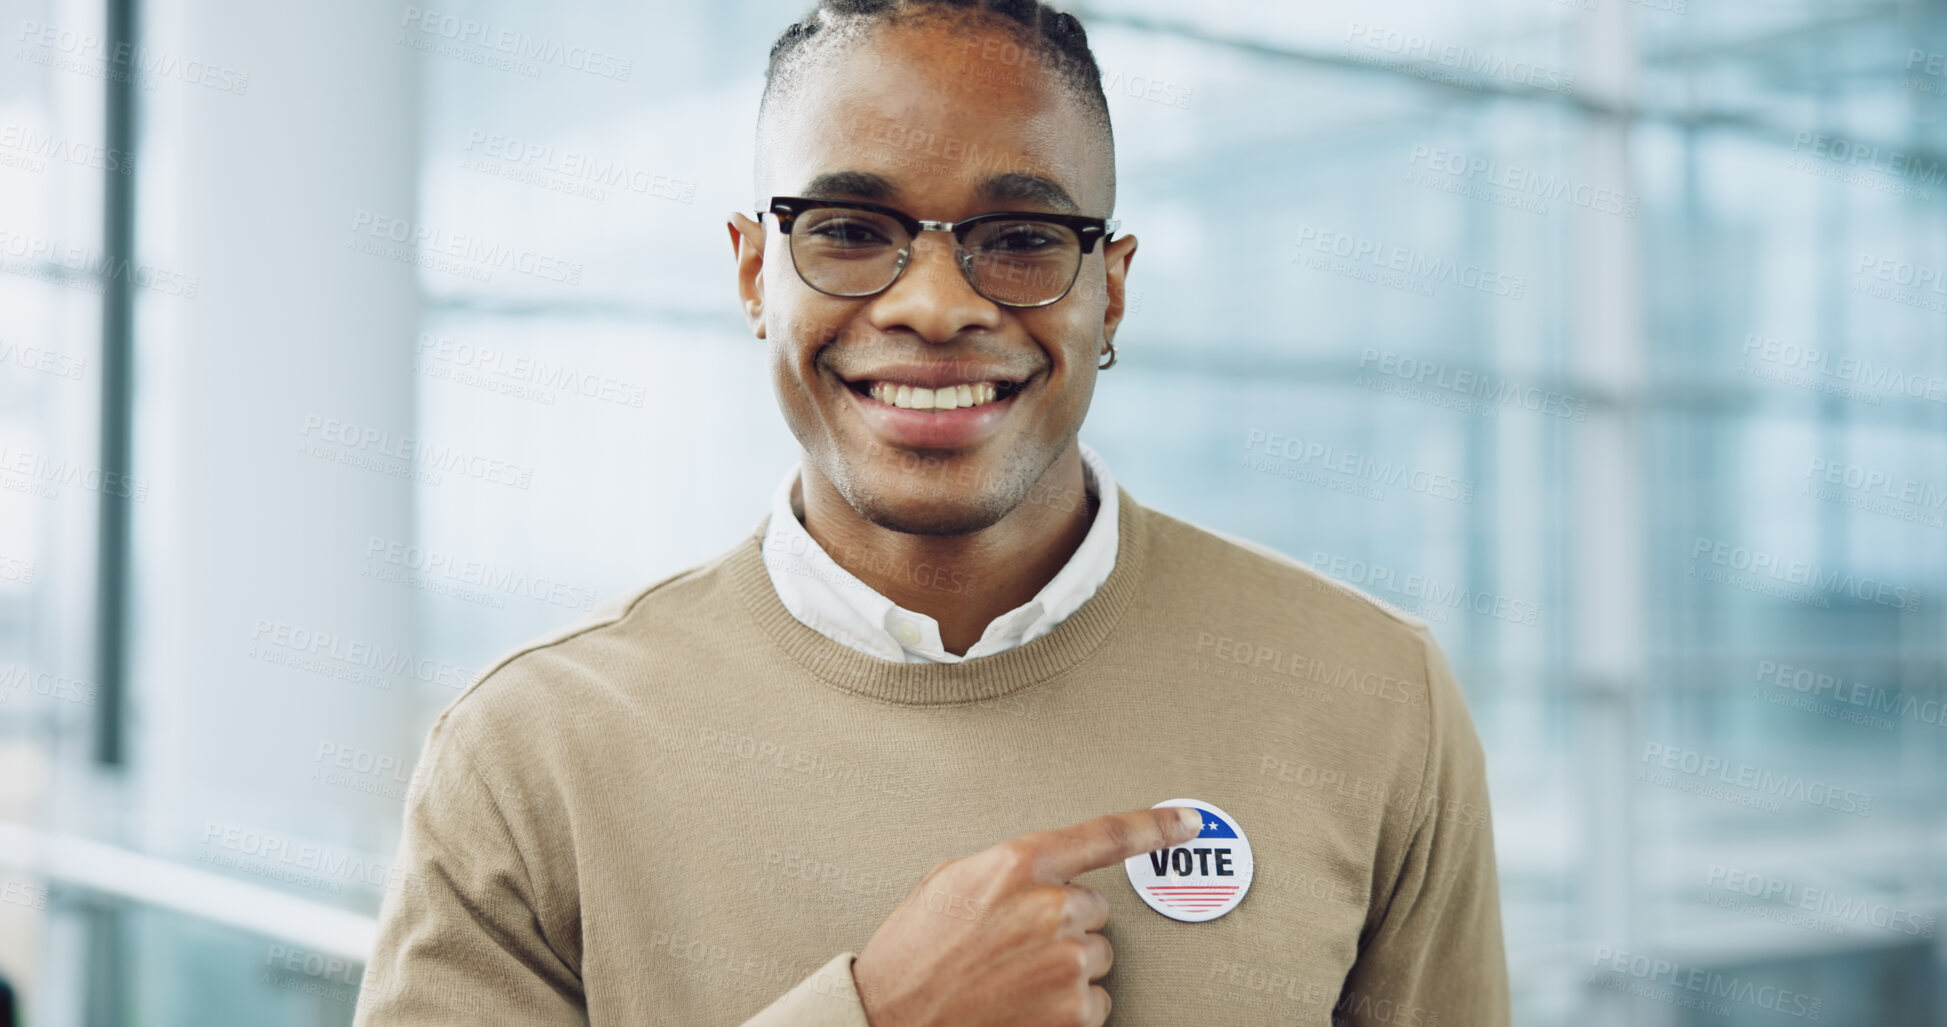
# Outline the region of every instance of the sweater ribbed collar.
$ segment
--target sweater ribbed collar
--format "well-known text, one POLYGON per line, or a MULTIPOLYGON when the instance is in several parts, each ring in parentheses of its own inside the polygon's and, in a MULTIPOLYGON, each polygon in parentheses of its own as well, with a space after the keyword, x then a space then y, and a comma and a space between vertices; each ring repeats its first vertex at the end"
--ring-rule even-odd
POLYGON ((947 664, 894 662, 855 650, 822 635, 794 617, 777 594, 762 560, 762 546, 772 513, 767 512, 752 533, 727 555, 724 569, 757 626, 807 672, 841 691, 902 705, 951 705, 999 698, 1046 681, 1074 667, 1095 651, 1121 620, 1141 586, 1148 547, 1148 529, 1143 509, 1119 483, 1116 492, 1120 539, 1114 568, 1093 596, 1047 634, 1000 653, 947 664))

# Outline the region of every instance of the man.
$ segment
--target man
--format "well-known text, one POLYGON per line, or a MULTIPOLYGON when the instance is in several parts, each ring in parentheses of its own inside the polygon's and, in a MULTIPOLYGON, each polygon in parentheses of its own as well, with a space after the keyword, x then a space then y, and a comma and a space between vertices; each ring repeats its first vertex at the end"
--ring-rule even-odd
POLYGON ((968 5, 828 0, 775 45, 758 130, 755 216, 729 219, 744 313, 771 353, 772 386, 804 455, 753 532, 730 551, 612 603, 584 622, 504 657, 446 709, 431 731, 407 804, 402 887, 387 894, 358 1024, 1105 1024, 1213 1023, 1505 1024, 1508 1002, 1482 752, 1452 673, 1423 623, 1330 582, 1264 547, 1207 531, 1137 503, 1076 436, 1121 318, 1135 237, 1115 235, 1112 140, 1096 65, 1075 19, 1030 2, 968 5))

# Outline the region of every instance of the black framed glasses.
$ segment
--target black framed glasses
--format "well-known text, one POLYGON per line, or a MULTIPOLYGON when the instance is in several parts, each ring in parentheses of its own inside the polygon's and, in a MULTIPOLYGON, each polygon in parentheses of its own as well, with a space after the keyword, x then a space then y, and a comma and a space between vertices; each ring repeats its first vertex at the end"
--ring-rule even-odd
POLYGON ((1038 307, 1055 303, 1066 295, 1077 278, 1082 259, 1119 227, 1118 219, 1036 212, 990 212, 953 222, 918 219, 892 207, 868 202, 780 196, 771 198, 769 210, 786 238, 797 273, 808 286, 827 295, 851 298, 873 295, 893 285, 911 261, 913 241, 922 230, 948 231, 954 236, 956 264, 972 288, 985 298, 1009 307, 1038 307))

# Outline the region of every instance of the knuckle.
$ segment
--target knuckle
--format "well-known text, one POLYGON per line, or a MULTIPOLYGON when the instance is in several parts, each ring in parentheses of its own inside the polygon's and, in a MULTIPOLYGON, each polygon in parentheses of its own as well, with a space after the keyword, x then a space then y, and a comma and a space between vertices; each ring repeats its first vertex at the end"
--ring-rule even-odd
POLYGON ((1003 875, 1019 878, 1031 875, 1039 856, 1037 849, 1032 843, 1017 838, 1008 840, 997 845, 993 851, 997 870, 1003 875))
POLYGON ((1065 922, 1072 913, 1077 912, 1074 895, 1067 887, 1056 885, 1048 887, 1047 898, 1049 910, 1058 922, 1065 922))
POLYGON ((1037 888, 1022 894, 1020 900, 1028 916, 1028 920, 1039 933, 1050 934, 1058 932, 1066 917, 1067 893, 1056 886, 1037 888))
POLYGON ((1065 938, 1051 945, 1051 956, 1060 972, 1062 979, 1086 983, 1089 957, 1088 945, 1080 939, 1065 938))
POLYGON ((1063 991, 1054 1004, 1055 1022, 1063 1027, 1093 1027, 1101 1022, 1093 1017, 1093 1009, 1097 1000, 1093 994, 1091 986, 1084 985, 1063 991))
POLYGON ((1128 822, 1120 817, 1107 819, 1103 825, 1103 831, 1113 848, 1127 850, 1135 840, 1135 833, 1128 822))
POLYGON ((1113 945, 1103 935, 1091 935, 1099 941, 1094 946, 1097 952, 1101 971, 1105 973, 1114 966, 1114 954, 1113 945))
POLYGON ((1092 922, 1101 908, 1106 905, 1107 900, 1093 889, 1080 885, 1070 885, 1067 895, 1066 909, 1074 913, 1078 921, 1092 922))

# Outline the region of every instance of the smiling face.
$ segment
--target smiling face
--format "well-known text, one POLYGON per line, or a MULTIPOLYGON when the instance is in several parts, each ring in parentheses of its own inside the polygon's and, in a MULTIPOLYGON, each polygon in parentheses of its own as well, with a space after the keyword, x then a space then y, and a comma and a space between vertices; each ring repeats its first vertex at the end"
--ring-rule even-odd
MULTIPOLYGON (((1069 460, 1094 387, 1097 362, 1122 315, 1124 275, 1136 245, 1133 236, 1095 245, 1063 299, 1038 308, 1006 307, 976 293, 957 265, 951 233, 927 231, 915 238, 906 270, 883 292, 855 299, 827 295, 807 286, 794 265, 790 243, 767 215, 761 229, 741 217, 740 290, 754 333, 768 340, 773 385, 787 424, 806 452, 807 489, 817 473, 864 519, 894 531, 925 535, 966 534, 1000 522, 1069 460), (931 388, 938 406, 910 410, 917 390, 931 388)), ((1110 216, 1114 193, 1107 136, 1053 73, 1030 60, 994 60, 1019 53, 1009 32, 992 24, 932 20, 878 26, 806 68, 760 134, 759 206, 775 195, 870 201, 928 220, 955 221, 995 210, 1110 216)))

